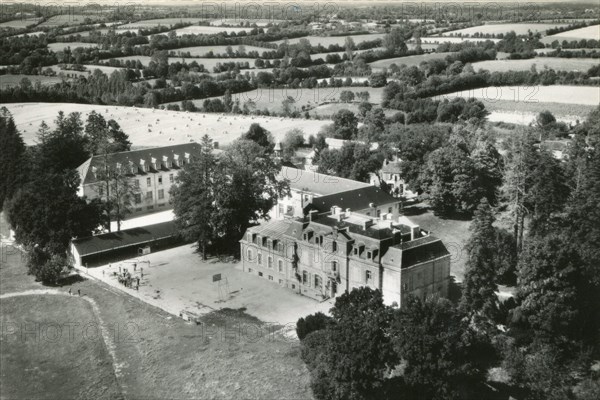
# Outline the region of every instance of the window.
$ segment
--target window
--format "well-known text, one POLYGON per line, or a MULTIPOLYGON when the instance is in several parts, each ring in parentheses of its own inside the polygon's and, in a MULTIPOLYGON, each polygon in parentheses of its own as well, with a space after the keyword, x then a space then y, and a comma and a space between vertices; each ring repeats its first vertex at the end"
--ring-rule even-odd
POLYGON ((248 268, 248 272, 251 273, 253 272, 252 268, 248 268))
POLYGON ((164 199, 164 191, 165 190, 162 189, 158 190, 158 199, 164 199))
POLYGON ((376 214, 377 212, 377 218, 380 218, 381 216, 381 210, 379 209, 378 208, 376 214))
POLYGON ((151 210, 155 208, 154 207, 152 204, 151 206, 147 206, 147 210, 151 210))
POLYGON ((388 213, 390 213, 390 215, 393 211, 392 207, 389 207, 388 209, 388 213))
POLYGON ((305 271, 303 271, 302 276, 302 281, 305 285, 308 281, 308 273, 305 271))
POLYGON ((174 181, 174 174, 169 174, 169 179, 170 183, 173 183, 174 181))
POLYGON ((338 270, 338 263, 337 261, 333 261, 331 265, 331 268, 333 272, 337 272, 338 270))
POLYGON ((146 180, 147 184, 147 187, 150 187, 151 185, 151 179, 149 176, 146 180))
POLYGON ((372 274, 371 271, 367 270, 366 273, 366 283, 369 283, 370 282, 372 278, 372 274))
POLYGON ((367 258, 370 259, 372 258, 372 254, 369 250, 369 252, 367 252, 367 258))
POLYGON ((259 277, 262 277, 263 275, 263 273, 262 272, 258 272, 259 277))
POLYGON ((163 184, 163 181, 162 176, 159 176, 158 179, 158 184, 161 185, 163 184))
POLYGON ((278 260, 278 270, 281 274, 283 271, 283 262, 282 260, 278 260))
POLYGON ((148 191, 146 194, 146 200, 152 200, 153 198, 153 193, 152 191, 148 191))
POLYGON ((142 202, 141 196, 142 195, 138 193, 136 194, 135 195, 135 203, 138 204, 142 202))
POLYGON ((98 186, 98 194, 99 196, 103 196, 103 188, 102 186, 98 186))
POLYGON ((141 187, 140 186, 140 182, 139 179, 136 179, 134 183, 134 187, 137 188, 141 187))
POLYGON ((322 280, 320 276, 319 275, 315 275, 314 278, 314 287, 317 289, 321 289, 322 284, 322 280))
POLYGON ((337 252, 337 242, 333 241, 332 244, 332 252, 337 252))
POLYGON ((262 254, 259 253, 257 256, 257 263, 260 265, 262 265, 262 254))
POLYGON ((279 215, 283 215, 284 213, 284 207, 281 203, 278 207, 278 213, 279 215))
POLYGON ((253 254, 251 250, 249 248, 247 251, 247 255, 248 261, 253 261, 253 254))
POLYGON ((273 281, 273 277, 274 276, 270 275, 268 277, 269 280, 273 281))
POLYGON ((269 256, 268 259, 268 268, 272 269, 273 267, 273 258, 269 256))
POLYGON ((291 286, 292 289, 295 289, 296 287, 295 283, 294 285, 293 283, 291 286))
POLYGON ((358 255, 358 248, 356 247, 353 248, 353 253, 354 255, 358 255))
POLYGON ((279 279, 278 282, 281 286, 282 285, 284 284, 284 281, 281 279, 279 279))

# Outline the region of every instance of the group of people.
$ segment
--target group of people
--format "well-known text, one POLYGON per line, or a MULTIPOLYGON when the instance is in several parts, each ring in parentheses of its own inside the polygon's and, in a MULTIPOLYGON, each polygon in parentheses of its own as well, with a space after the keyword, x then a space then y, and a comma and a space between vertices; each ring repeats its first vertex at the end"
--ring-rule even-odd
MULTIPOLYGON (((116 275, 119 283, 129 288, 134 288, 139 291, 140 280, 143 276, 143 268, 140 268, 140 276, 136 277, 132 276, 131 272, 126 269, 119 266, 119 272, 113 272, 113 275, 116 275)), ((134 272, 137 271, 137 263, 134 263, 133 266, 134 272)), ((110 264, 109 267, 110 269, 110 264)))

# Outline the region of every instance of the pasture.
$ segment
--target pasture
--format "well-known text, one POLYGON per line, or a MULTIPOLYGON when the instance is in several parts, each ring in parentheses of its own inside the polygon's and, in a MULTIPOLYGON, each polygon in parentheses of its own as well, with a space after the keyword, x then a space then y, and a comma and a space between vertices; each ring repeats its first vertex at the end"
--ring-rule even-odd
POLYGON ((39 27, 48 27, 69 26, 80 25, 84 23, 87 17, 93 20, 97 19, 94 15, 90 15, 74 14, 67 13, 59 15, 53 16, 49 18, 45 21, 40 24, 39 23, 39 27))
POLYGON ((27 27, 33 25, 37 24, 41 19, 42 18, 40 18, 30 17, 26 18, 17 19, 0 23, 0 29, 10 28, 15 29, 22 29, 27 27))
MULTIPOLYGON (((334 114, 343 109, 349 110, 358 115, 358 103, 326 103, 318 106, 310 110, 309 113, 312 117, 325 117, 329 118, 334 114)), ((399 111, 391 109, 384 109, 384 113, 386 117, 392 117, 399 111)))
POLYGON ((260 54, 271 49, 247 45, 235 45, 231 46, 219 45, 214 46, 200 46, 180 48, 169 50, 169 52, 173 52, 176 54, 185 53, 189 52, 191 56, 196 57, 202 57, 211 52, 215 55, 227 55, 227 48, 230 46, 234 53, 239 52, 241 47, 247 53, 252 51, 256 51, 260 54))
POLYGON ((48 49, 54 52, 57 52, 62 51, 67 48, 69 48, 73 50, 79 47, 85 48, 98 47, 98 44, 94 43, 78 42, 57 42, 53 43, 49 43, 48 45, 48 49))
POLYGON ((221 18, 210 21, 210 25, 215 26, 221 26, 225 25, 232 26, 240 26, 243 24, 249 23, 258 27, 264 27, 270 24, 275 25, 285 21, 283 20, 274 19, 266 18, 255 18, 261 15, 253 15, 253 10, 250 6, 248 9, 243 8, 241 15, 237 18, 221 18))
POLYGON ((421 62, 428 61, 438 59, 445 59, 446 56, 456 54, 455 52, 443 52, 441 53, 428 53, 417 55, 403 57, 399 57, 375 61, 369 64, 374 71, 379 71, 385 68, 389 68, 393 64, 399 66, 403 64, 407 66, 419 66, 421 62))
POLYGON ((46 34, 46 32, 42 31, 35 31, 33 32, 29 32, 21 34, 10 36, 7 38, 16 38, 28 36, 38 36, 46 34))
POLYGON ((184 17, 180 18, 167 18, 144 20, 130 23, 122 25, 123 28, 133 28, 137 29, 144 28, 152 28, 160 26, 165 26, 169 27, 178 23, 197 23, 203 20, 202 18, 191 18, 184 17))
MULTIPOLYGON (((346 37, 351 37, 356 45, 357 44, 366 41, 372 41, 378 39, 382 39, 386 34, 374 33, 372 34, 365 34, 342 36, 307 36, 298 38, 294 38, 288 39, 288 44, 295 44, 299 43, 301 39, 307 39, 313 47, 319 44, 327 48, 330 45, 336 45, 344 46, 346 37)), ((284 40, 277 40, 270 43, 280 44, 284 43, 284 40)))
POLYGON ((505 24, 487 24, 461 29, 442 33, 442 36, 472 36, 475 34, 484 34, 482 35, 491 34, 504 34, 513 31, 518 35, 526 35, 530 31, 534 33, 540 32, 543 34, 547 30, 552 28, 568 26, 570 24, 564 23, 507 23, 505 24))
POLYGON ((0 88, 4 89, 12 87, 19 85, 22 79, 25 78, 29 79, 34 86, 38 81, 43 85, 48 85, 62 82, 61 81, 61 77, 56 76, 32 75, 12 75, 8 74, 6 75, 0 75, 0 88))
POLYGON ((420 41, 424 44, 429 44, 452 43, 477 42, 483 42, 489 40, 493 42, 499 42, 501 39, 489 38, 476 38, 466 37, 462 38, 458 37, 440 36, 432 36, 428 37, 422 37, 420 41))
POLYGON ((557 85, 543 86, 535 85, 537 86, 515 86, 489 87, 458 92, 436 96, 436 98, 446 98, 451 99, 456 97, 475 98, 482 100, 486 107, 491 106, 499 101, 506 101, 512 103, 512 109, 518 109, 522 111, 523 107, 538 103, 554 103, 572 105, 597 106, 600 104, 600 90, 598 87, 557 85))
POLYGON ((550 35, 543 38, 540 41, 545 44, 549 44, 556 40, 562 43, 563 40, 570 41, 577 41, 583 39, 589 40, 590 39, 600 40, 600 25, 593 25, 587 27, 571 30, 559 33, 554 35, 550 35))
MULTIPOLYGON (((173 57, 169 57, 169 63, 174 64, 178 62, 184 62, 189 64, 195 61, 200 65, 203 65, 208 71, 212 72, 214 67, 218 64, 222 64, 230 62, 248 62, 250 68, 254 68, 255 58, 242 58, 244 57, 237 58, 195 58, 173 57)), ((148 66, 151 60, 151 56, 127 56, 123 57, 119 57, 114 59, 123 61, 130 60, 139 60, 144 66, 148 66)))
MULTIPOLYGON (((295 101, 291 106, 291 111, 296 110, 301 112, 303 106, 311 108, 323 103, 333 102, 337 102, 342 91, 351 91, 355 93, 365 91, 369 92, 370 98, 369 102, 376 104, 381 104, 384 88, 358 87, 325 87, 312 89, 306 88, 290 89, 282 88, 278 89, 266 88, 257 89, 232 95, 233 100, 239 99, 240 106, 251 99, 254 102, 257 110, 266 110, 279 113, 283 111, 282 102, 288 97, 292 97, 295 101)), ((199 108, 206 99, 200 99, 193 101, 199 108)))
POLYGON ((177 29, 174 31, 177 36, 181 36, 191 34, 197 34, 209 35, 218 34, 224 32, 230 33, 233 32, 238 33, 242 31, 249 32, 253 29, 252 28, 230 27, 203 26, 193 25, 188 27, 177 29))
POLYGON ((286 132, 293 127, 301 128, 306 134, 317 134, 321 127, 331 122, 289 118, 196 113, 190 113, 155 109, 63 103, 3 103, 13 115, 16 124, 27 144, 35 143, 37 132, 41 122, 44 121, 52 128, 59 111, 72 112, 80 112, 84 121, 92 110, 102 114, 106 119, 113 119, 119 124, 134 146, 145 146, 149 147, 164 146, 194 141, 199 142, 206 133, 222 146, 232 142, 248 130, 251 123, 258 123, 271 132, 276 140, 282 140, 286 132))
POLYGON ((515 109, 515 102, 506 100, 499 100, 485 103, 486 109, 491 112, 487 119, 493 122, 498 121, 527 125, 533 121, 540 112, 545 111, 549 111, 555 116, 558 121, 564 122, 570 124, 574 124, 577 120, 582 121, 592 111, 596 108, 592 105, 570 104, 551 102, 536 102, 520 103, 515 109))
POLYGON ((600 60, 592 58, 569 58, 547 57, 540 57, 536 58, 519 60, 489 60, 473 63, 472 65, 475 71, 483 69, 493 72, 522 71, 529 71, 534 64, 538 71, 548 68, 558 71, 575 71, 586 72, 593 66, 600 64, 600 60))

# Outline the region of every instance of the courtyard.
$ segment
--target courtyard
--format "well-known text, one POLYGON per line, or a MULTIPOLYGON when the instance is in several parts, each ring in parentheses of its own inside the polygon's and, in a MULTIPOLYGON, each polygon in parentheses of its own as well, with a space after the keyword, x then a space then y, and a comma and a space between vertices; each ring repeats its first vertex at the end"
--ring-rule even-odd
POLYGON ((240 262, 230 262, 213 259, 203 261, 192 245, 185 245, 119 262, 88 269, 84 267, 80 269, 83 275, 91 276, 174 315, 179 315, 182 310, 192 314, 201 315, 222 309, 245 309, 246 313, 266 323, 287 327, 288 331, 294 331, 296 322, 299 318, 319 311, 327 313, 334 303, 332 299, 321 302, 300 295, 271 281, 242 271, 240 262), (117 275, 127 269, 135 282, 131 288, 119 283, 117 275), (213 282, 213 276, 219 274, 222 280, 213 282), (141 279, 137 290, 137 278, 141 279))

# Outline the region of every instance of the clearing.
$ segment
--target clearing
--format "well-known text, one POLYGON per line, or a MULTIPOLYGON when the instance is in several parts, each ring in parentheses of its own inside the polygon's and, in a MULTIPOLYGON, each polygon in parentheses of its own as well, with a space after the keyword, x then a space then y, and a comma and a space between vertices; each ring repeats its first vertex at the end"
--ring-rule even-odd
POLYGON ((21 29, 24 28, 28 27, 28 26, 37 24, 42 18, 28 17, 27 18, 17 19, 0 23, 0 29, 7 28, 21 29))
POLYGON ((54 43, 50 43, 49 42, 48 47, 51 51, 56 52, 62 51, 67 48, 69 48, 73 50, 79 47, 85 48, 98 47, 98 44, 94 43, 76 42, 56 42, 54 43))
MULTIPOLYGON (((336 44, 344 47, 346 37, 352 38, 355 44, 367 41, 372 41, 378 39, 382 39, 386 35, 382 33, 374 33, 372 34, 365 34, 342 36, 308 36, 288 39, 288 44, 294 44, 299 43, 301 39, 307 39, 312 46, 316 46, 320 44, 325 47, 336 44)), ((284 43, 284 40, 277 40, 269 43, 274 43, 278 45, 284 43)))
POLYGON ((571 58, 549 57, 536 57, 536 58, 520 60, 490 60, 477 62, 472 64, 474 70, 484 69, 493 72, 522 71, 527 71, 531 69, 532 65, 536 65, 537 70, 542 71, 545 67, 558 71, 569 71, 578 72, 576 71, 587 72, 593 66, 600 64, 600 60, 592 58, 571 58))
POLYGON ((174 31, 177 36, 181 36, 189 34, 201 34, 210 35, 225 32, 229 33, 233 32, 238 33, 242 31, 249 33, 253 28, 227 27, 205 26, 199 26, 196 25, 178 29, 174 31))
POLYGON ((193 141, 199 142, 206 133, 222 146, 232 142, 248 130, 251 123, 258 123, 271 132, 276 140, 283 140, 285 133, 294 127, 302 129, 306 135, 317 134, 321 128, 332 121, 326 120, 321 121, 275 117, 230 115, 211 113, 191 113, 144 108, 91 105, 68 103, 7 103, 2 105, 7 107, 12 114, 26 144, 34 144, 40 123, 44 120, 52 129, 59 111, 72 112, 81 112, 84 124, 90 111, 95 110, 107 119, 113 119, 119 124, 134 146, 158 147, 193 141))
POLYGON ((558 40, 561 44, 563 40, 570 41, 578 41, 582 39, 591 39, 600 40, 600 25, 594 25, 581 28, 567 31, 563 32, 557 34, 544 37, 539 41, 545 44, 549 44, 556 40, 558 40))
POLYGON ((152 28, 160 26, 165 26, 169 27, 178 23, 197 23, 203 20, 202 18, 196 18, 182 17, 180 18, 168 18, 156 19, 144 20, 126 24, 122 25, 122 28, 134 28, 138 29, 143 28, 152 28))
POLYGON ((65 14, 57 15, 49 18, 45 21, 38 25, 40 28, 45 27, 72 26, 75 25, 80 25, 84 23, 87 18, 92 19, 98 19, 92 14, 88 15, 74 14, 67 13, 65 14))
POLYGON ((436 98, 446 98, 451 99, 456 97, 475 98, 482 100, 485 105, 492 104, 500 100, 505 101, 509 101, 513 103, 513 109, 517 106, 520 110, 525 104, 545 102, 568 104, 575 104, 593 106, 600 104, 600 88, 588 86, 575 86, 559 85, 541 86, 538 85, 534 86, 506 86, 498 87, 494 86, 457 92, 436 96, 436 98))
MULTIPOLYGON (((358 103, 329 103, 327 104, 320 105, 310 110, 309 112, 312 117, 330 117, 337 112, 343 109, 349 110, 358 115, 358 103)), ((391 117, 398 113, 398 110, 388 109, 384 109, 384 113, 386 117, 391 117)))
POLYGON ((176 54, 185 53, 189 52, 191 57, 202 57, 212 51, 214 55, 227 55, 227 48, 230 47, 234 53, 239 51, 243 46, 243 50, 247 53, 251 51, 256 51, 261 55, 264 51, 268 51, 273 50, 265 48, 247 45, 234 45, 230 46, 222 45, 218 45, 214 46, 200 46, 172 49, 168 51, 176 54))
POLYGON ((539 32, 544 33, 549 29, 560 27, 566 27, 570 24, 564 23, 508 23, 506 24, 488 24, 461 29, 442 33, 442 36, 472 36, 475 34, 479 34, 480 36, 488 34, 504 34, 513 31, 518 35, 526 35, 530 31, 534 33, 539 32))
POLYGON ((379 60, 369 63, 373 71, 380 71, 384 68, 389 68, 393 64, 399 66, 403 64, 407 66, 419 66, 421 62, 434 60, 437 59, 445 59, 446 56, 457 54, 456 52, 443 52, 441 53, 428 53, 417 55, 403 57, 399 57, 379 60))
POLYGON ((483 42, 489 40, 495 42, 501 41, 500 39, 490 38, 472 38, 468 37, 464 38, 455 37, 437 36, 430 37, 422 37, 421 42, 425 44, 429 44, 452 43, 475 42, 483 42))
MULTIPOLYGON (((230 62, 234 62, 239 63, 248 62, 250 69, 254 68, 255 58, 246 58, 242 57, 238 58, 195 58, 173 57, 169 57, 169 64, 174 64, 180 62, 189 64, 195 61, 200 65, 203 65, 206 70, 212 72, 214 67, 218 64, 222 64, 230 62)), ((122 61, 133 60, 139 60, 143 66, 148 66, 151 60, 151 56, 127 56, 115 58, 113 59, 122 61)))
POLYGON ((29 79, 34 86, 38 81, 43 85, 49 85, 62 82, 62 78, 58 76, 31 75, 14 75, 8 74, 6 75, 0 75, 0 88, 4 89, 16 86, 18 86, 23 78, 29 79))

